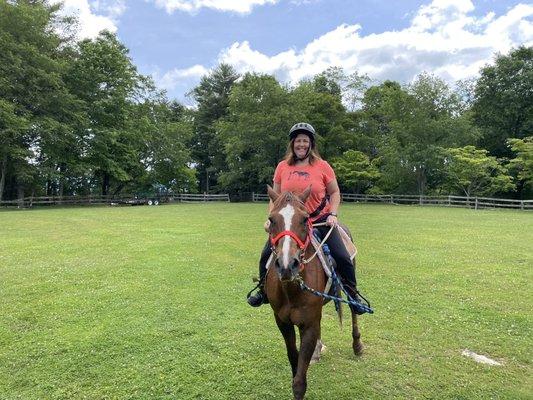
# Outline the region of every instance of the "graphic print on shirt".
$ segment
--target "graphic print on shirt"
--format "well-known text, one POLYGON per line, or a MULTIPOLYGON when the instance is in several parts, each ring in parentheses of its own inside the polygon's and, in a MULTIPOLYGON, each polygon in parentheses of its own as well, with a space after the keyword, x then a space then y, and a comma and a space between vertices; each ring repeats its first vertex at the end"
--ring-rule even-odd
POLYGON ((300 181, 302 180, 307 181, 310 179, 310 175, 308 172, 302 171, 292 171, 289 175, 288 180, 295 179, 300 181))

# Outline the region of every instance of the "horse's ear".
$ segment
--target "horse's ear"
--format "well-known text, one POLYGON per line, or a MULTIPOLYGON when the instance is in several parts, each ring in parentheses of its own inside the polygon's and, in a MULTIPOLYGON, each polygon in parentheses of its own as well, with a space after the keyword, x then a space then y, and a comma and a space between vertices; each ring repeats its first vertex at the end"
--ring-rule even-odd
POLYGON ((311 192, 311 186, 313 185, 309 185, 299 197, 302 202, 305 203, 311 192))
POLYGON ((274 189, 269 185, 267 185, 267 191, 269 196, 272 201, 273 202, 274 202, 278 199, 279 195, 278 193, 274 191, 274 189))

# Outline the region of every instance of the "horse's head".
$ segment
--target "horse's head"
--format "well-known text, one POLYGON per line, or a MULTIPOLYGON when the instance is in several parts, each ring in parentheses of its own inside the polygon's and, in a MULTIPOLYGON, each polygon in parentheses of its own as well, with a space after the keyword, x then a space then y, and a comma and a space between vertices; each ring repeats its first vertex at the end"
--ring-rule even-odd
POLYGON ((270 240, 274 252, 275 262, 275 266, 279 277, 281 281, 292 280, 298 275, 304 252, 310 240, 310 231, 309 216, 304 205, 311 191, 310 187, 304 191, 301 195, 297 195, 290 192, 286 192, 281 194, 276 193, 272 188, 268 187, 268 194, 274 205, 269 217, 270 223, 270 240))

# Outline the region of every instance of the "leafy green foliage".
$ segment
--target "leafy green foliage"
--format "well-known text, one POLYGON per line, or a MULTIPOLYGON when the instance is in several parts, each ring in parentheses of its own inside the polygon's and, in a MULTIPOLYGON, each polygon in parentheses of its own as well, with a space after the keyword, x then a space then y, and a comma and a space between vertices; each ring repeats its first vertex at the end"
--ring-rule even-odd
POLYGON ((475 90, 475 99, 473 107, 476 123, 483 129, 483 135, 478 144, 497 157, 510 157, 511 154, 506 142, 507 138, 524 138, 533 134, 533 47, 522 46, 504 55, 500 54, 496 56, 494 65, 488 65, 481 70, 481 75, 477 82, 475 90))
POLYGON ((532 194, 533 190, 533 136, 522 139, 508 139, 508 142, 513 152, 516 152, 516 158, 512 159, 509 166, 517 172, 517 177, 523 186, 525 194, 526 193, 532 194))
POLYGON ((496 158, 488 155, 487 151, 483 149, 477 149, 473 146, 464 146, 466 147, 448 149, 445 165, 447 184, 451 190, 459 190, 468 197, 473 196, 492 195, 496 193, 511 190, 516 186, 512 181, 512 177, 508 175, 508 167, 500 164, 496 158))
POLYGON ((332 164, 336 173, 337 179, 341 188, 354 193, 362 193, 372 186, 372 184, 380 178, 381 174, 378 168, 379 159, 377 158, 371 161, 367 155, 359 151, 353 150, 349 150, 340 157, 334 158, 332 164))
MULTIPOLYGON (((405 193, 444 193, 452 188, 441 150, 477 144, 496 157, 517 155, 510 165, 517 179, 516 197, 527 198, 533 193, 528 164, 528 137, 532 135, 533 48, 523 46, 495 58, 495 64, 483 68, 480 79, 457 82, 454 88, 431 74, 421 74, 409 85, 388 81, 372 86, 369 77, 356 72, 348 75, 341 67, 331 67, 292 86, 282 85, 274 76, 249 73, 241 78, 232 65, 221 64, 208 73, 189 94, 196 101, 197 109, 187 110, 156 89, 151 79, 139 74, 124 45, 111 32, 103 32, 93 40, 74 41, 76 26, 74 18, 60 18, 61 4, 44 1, 0 1, 0 199, 31 195, 111 194, 146 191, 155 186, 178 192, 216 191, 229 192, 263 191, 265 183, 270 183, 274 169, 286 151, 287 133, 291 125, 302 120, 311 123, 317 131, 318 149, 323 158, 339 164, 339 180, 346 190, 405 193)), ((500 184, 499 193, 511 197, 514 186, 500 184)))
POLYGON ((286 151, 287 135, 292 121, 303 118, 296 105, 294 97, 271 76, 266 75, 246 74, 240 82, 236 84, 230 94, 228 110, 228 117, 220 121, 216 126, 224 143, 224 152, 226 156, 227 168, 220 176, 220 182, 228 191, 263 191, 267 184, 271 183, 274 169, 286 151))
MULTIPOLYGON (((4 184, 8 182, 8 195, 23 196, 25 191, 35 190, 39 179, 38 160, 43 159, 49 160, 60 153, 59 146, 65 142, 70 131, 68 123, 72 116, 71 111, 74 100, 67 90, 63 77, 67 39, 59 36, 51 27, 68 22, 57 16, 58 6, 42 1, 26 2, 9 2, 2 0, 0 4, 0 98, 2 118, 0 129, 0 142, 3 146, 0 152, 0 199, 4 191, 4 184), (51 142, 55 143, 56 150, 52 150, 51 142)), ((60 160, 56 159, 48 164, 57 164, 60 160)))
POLYGON ((369 144, 373 153, 382 157, 383 178, 380 184, 386 191, 399 192, 417 192, 421 194, 440 185, 441 160, 439 155, 441 148, 473 142, 476 131, 467 115, 460 113, 462 102, 460 97, 441 80, 430 75, 422 74, 408 88, 403 88, 395 82, 386 82, 381 85, 370 88, 365 94, 361 125, 370 138, 369 144))
POLYGON ((192 157, 198 171, 199 187, 208 192, 212 187, 217 185, 219 175, 224 171, 228 172, 224 153, 222 151, 224 144, 215 125, 220 120, 228 114, 231 89, 239 76, 233 67, 227 64, 220 64, 212 71, 201 79, 200 84, 193 89, 190 94, 197 103, 197 110, 193 121, 194 133, 190 143, 192 157))

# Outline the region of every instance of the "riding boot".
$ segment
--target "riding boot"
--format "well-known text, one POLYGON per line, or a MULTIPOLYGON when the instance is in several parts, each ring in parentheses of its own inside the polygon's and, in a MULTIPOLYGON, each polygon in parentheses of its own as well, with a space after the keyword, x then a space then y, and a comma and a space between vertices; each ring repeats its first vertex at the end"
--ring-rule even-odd
MULTIPOLYGON (((338 271, 342 283, 344 288, 352 300, 356 301, 356 302, 365 304, 362 300, 357 289, 357 285, 355 275, 355 269, 352 263, 349 267, 345 265, 345 268, 339 268, 338 271)), ((350 304, 350 307, 353 312, 360 315, 364 313, 354 305, 350 304)))
MULTIPOLYGON (((356 301, 356 302, 364 304, 356 288, 355 284, 350 284, 346 281, 343 285, 345 289, 348 293, 352 300, 356 301)), ((364 314, 364 311, 361 311, 357 306, 350 304, 350 308, 354 313, 359 315, 364 314)))
POLYGON ((264 304, 269 304, 268 299, 266 294, 264 290, 264 278, 266 274, 266 268, 260 268, 260 279, 257 293, 253 295, 249 294, 247 300, 248 304, 254 307, 258 307, 264 304))
POLYGON ((263 250, 259 264, 259 279, 258 290, 256 294, 250 295, 253 290, 248 294, 247 299, 248 304, 254 307, 258 307, 263 304, 267 304, 269 303, 268 299, 264 290, 265 278, 267 270, 266 265, 267 261, 270 256, 271 250, 268 241, 267 244, 263 250))

